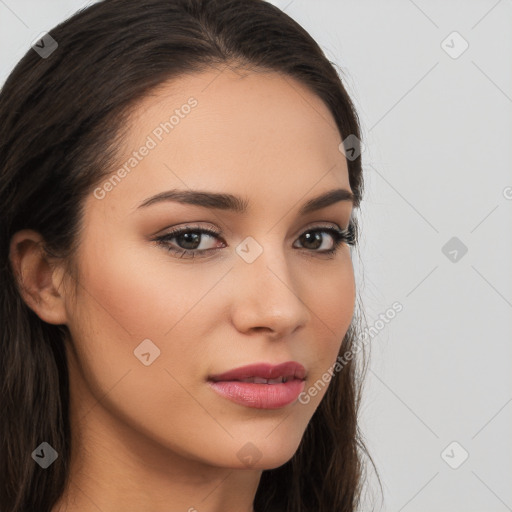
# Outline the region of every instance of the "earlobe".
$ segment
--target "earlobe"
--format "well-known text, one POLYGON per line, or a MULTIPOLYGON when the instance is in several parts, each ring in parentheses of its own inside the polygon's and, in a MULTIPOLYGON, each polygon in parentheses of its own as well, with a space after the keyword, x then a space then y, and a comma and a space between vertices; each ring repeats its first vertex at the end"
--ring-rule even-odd
POLYGON ((60 325, 67 323, 64 289, 61 285, 64 274, 61 268, 51 264, 43 248, 44 239, 40 234, 32 230, 21 230, 14 234, 11 240, 9 257, 14 276, 16 280, 19 292, 25 303, 44 321, 51 324, 60 325))

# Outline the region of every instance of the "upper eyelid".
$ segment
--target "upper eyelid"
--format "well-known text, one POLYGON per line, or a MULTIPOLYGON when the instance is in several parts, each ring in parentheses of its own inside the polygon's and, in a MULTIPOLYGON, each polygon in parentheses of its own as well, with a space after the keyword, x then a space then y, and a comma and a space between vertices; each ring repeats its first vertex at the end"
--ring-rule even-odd
MULTIPOLYGON (((225 234, 222 230, 218 230, 210 226, 205 226, 186 224, 186 225, 173 228, 169 231, 159 236, 167 236, 186 231, 199 231, 201 232, 206 231, 205 235, 206 234, 210 234, 221 237, 225 234), (211 231, 212 233, 207 232, 211 231)), ((338 225, 338 223, 331 221, 317 221, 317 223, 309 225, 301 229, 300 232, 302 233, 308 230, 319 229, 333 229, 341 231, 344 231, 349 228, 352 223, 352 219, 347 227, 348 228, 343 228, 338 225)))

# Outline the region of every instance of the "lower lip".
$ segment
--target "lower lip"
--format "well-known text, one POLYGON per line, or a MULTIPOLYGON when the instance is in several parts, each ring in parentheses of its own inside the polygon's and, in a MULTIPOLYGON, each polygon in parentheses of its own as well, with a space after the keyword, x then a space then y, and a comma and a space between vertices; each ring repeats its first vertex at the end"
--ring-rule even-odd
POLYGON ((222 396, 238 404, 248 407, 263 409, 277 409, 293 403, 304 389, 305 385, 305 380, 293 379, 284 383, 274 384, 263 384, 249 383, 237 381, 208 381, 211 388, 222 396))

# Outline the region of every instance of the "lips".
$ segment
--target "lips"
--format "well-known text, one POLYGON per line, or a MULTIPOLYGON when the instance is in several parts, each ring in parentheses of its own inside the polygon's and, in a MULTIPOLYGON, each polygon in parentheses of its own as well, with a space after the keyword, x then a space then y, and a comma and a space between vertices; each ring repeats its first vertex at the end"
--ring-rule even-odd
POLYGON ((208 382, 211 389, 221 396, 239 405, 252 408, 267 409, 278 409, 296 402, 299 395, 304 389, 306 372, 305 368, 299 363, 291 361, 277 365, 272 365, 263 363, 244 366, 221 374, 210 376, 208 382))
POLYGON ((230 370, 224 373, 210 376, 209 380, 216 382, 223 381, 235 381, 259 383, 277 384, 284 381, 285 382, 295 379, 304 380, 306 373, 304 366, 294 361, 289 361, 278 365, 274 365, 263 363, 249 365, 230 370))

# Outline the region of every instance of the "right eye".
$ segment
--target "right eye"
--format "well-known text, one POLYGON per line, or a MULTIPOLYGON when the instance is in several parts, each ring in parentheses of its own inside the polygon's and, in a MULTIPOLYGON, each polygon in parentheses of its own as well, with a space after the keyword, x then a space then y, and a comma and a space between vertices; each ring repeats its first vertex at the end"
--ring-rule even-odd
POLYGON ((198 248, 201 244, 205 235, 211 238, 217 238, 221 236, 221 233, 215 231, 207 228, 200 227, 184 226, 159 237, 156 240, 159 245, 163 245, 168 251, 174 254, 181 254, 180 257, 191 258, 195 257, 199 255, 203 256, 207 256, 209 252, 217 249, 216 247, 210 248, 198 248), (172 246, 177 244, 178 248, 172 246))

